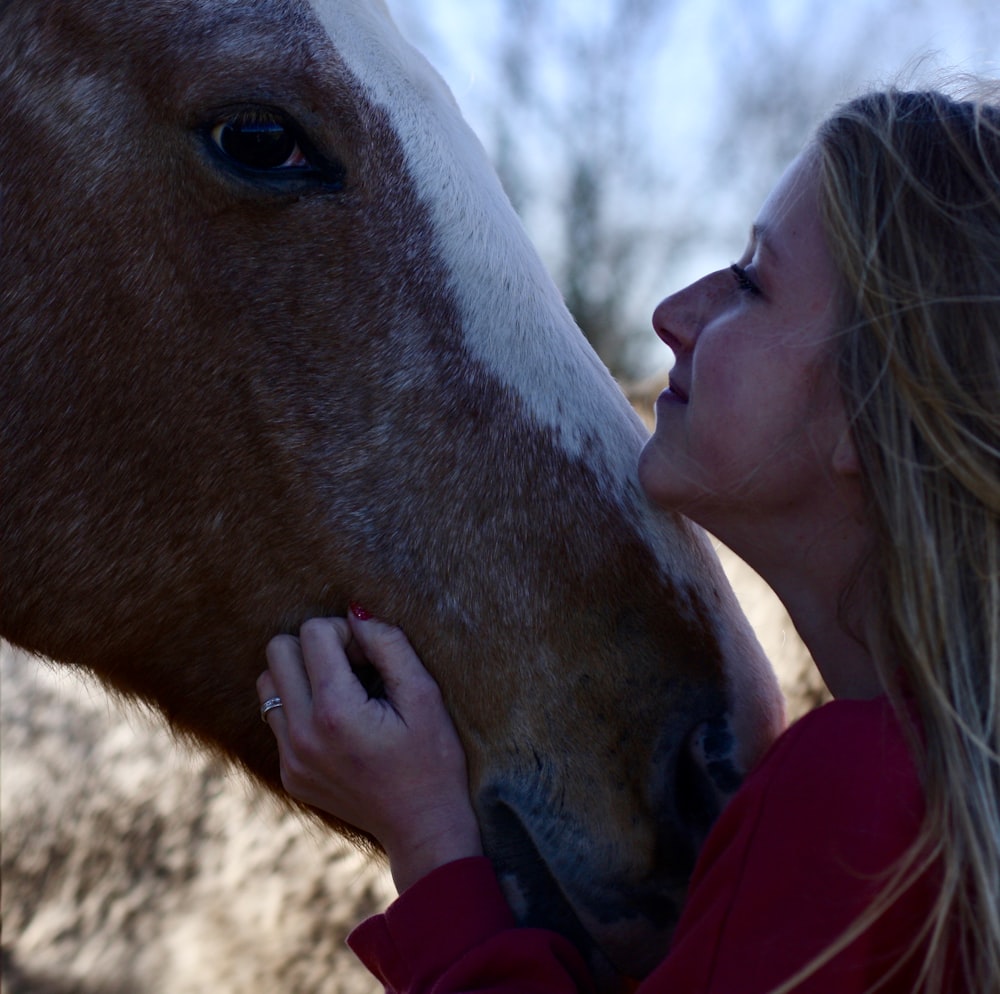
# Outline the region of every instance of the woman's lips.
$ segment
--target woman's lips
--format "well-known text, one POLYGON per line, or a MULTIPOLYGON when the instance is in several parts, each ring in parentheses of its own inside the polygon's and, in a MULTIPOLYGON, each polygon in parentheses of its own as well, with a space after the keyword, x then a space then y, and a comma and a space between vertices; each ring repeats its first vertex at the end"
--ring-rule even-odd
POLYGON ((668 392, 681 402, 686 404, 689 398, 687 390, 672 378, 671 378, 669 382, 668 392))
POLYGON ((662 391, 657 399, 655 407, 656 410, 664 409, 674 406, 686 406, 688 403, 688 399, 685 393, 679 388, 672 384, 669 388, 662 391))

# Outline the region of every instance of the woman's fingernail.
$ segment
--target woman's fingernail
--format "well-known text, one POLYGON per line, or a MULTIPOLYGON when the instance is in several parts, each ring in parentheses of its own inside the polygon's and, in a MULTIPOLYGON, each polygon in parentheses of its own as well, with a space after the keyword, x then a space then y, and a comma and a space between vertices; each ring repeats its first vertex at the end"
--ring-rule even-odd
POLYGON ((351 602, 349 606, 352 613, 357 619, 363 621, 370 620, 372 616, 370 612, 357 602, 351 602))

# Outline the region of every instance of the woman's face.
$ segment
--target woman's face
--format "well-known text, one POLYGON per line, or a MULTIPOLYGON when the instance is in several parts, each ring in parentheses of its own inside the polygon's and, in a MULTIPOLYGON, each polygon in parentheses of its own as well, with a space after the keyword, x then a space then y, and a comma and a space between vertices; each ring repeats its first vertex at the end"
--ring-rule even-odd
POLYGON ((664 300, 652 315, 655 331, 676 354, 669 387, 656 402, 656 430, 640 456, 640 482, 652 501, 680 510, 724 538, 731 515, 749 524, 765 515, 790 514, 828 482, 833 453, 846 431, 846 421, 834 376, 831 346, 835 327, 837 279, 819 215, 817 162, 808 149, 792 163, 763 206, 743 257, 735 266, 712 273, 664 300))

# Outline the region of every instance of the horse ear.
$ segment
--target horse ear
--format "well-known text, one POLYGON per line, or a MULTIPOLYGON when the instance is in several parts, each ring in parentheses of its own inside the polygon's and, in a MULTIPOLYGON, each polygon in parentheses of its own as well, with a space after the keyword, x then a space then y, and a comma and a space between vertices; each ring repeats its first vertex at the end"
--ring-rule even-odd
POLYGON ((837 473, 843 475, 858 475, 860 471, 860 464, 850 428, 845 427, 835 447, 832 458, 833 469, 837 473))

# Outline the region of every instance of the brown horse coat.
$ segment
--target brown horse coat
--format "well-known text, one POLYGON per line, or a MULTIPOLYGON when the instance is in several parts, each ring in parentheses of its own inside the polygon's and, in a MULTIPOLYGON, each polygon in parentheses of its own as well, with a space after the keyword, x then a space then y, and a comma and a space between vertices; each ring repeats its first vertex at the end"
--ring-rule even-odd
POLYGON ((524 920, 548 922, 637 975, 661 954, 697 847, 720 799, 772 738, 782 718, 774 681, 705 539, 680 519, 654 513, 640 494, 633 467, 645 434, 610 377, 579 335, 442 81, 397 34, 381 2, 281 0, 8 0, 0 5, 0 459, 0 634, 18 646, 94 672, 113 689, 154 703, 177 729, 235 759, 268 785, 279 786, 273 740, 258 720, 254 684, 268 637, 318 613, 342 612, 352 596, 404 627, 441 685, 469 753, 471 785, 487 846, 524 920), (704 761, 705 728, 713 732, 712 770, 704 761))

